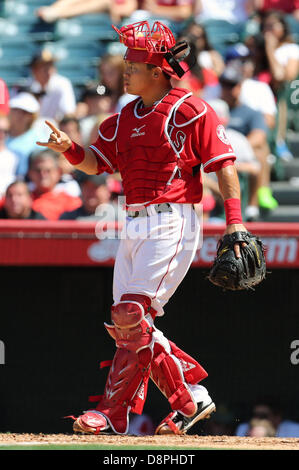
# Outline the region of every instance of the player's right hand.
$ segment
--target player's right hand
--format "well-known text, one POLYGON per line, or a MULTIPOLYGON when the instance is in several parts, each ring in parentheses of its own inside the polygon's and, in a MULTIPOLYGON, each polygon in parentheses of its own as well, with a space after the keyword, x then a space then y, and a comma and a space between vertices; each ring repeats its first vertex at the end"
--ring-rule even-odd
POLYGON ((71 146, 72 142, 72 141, 68 135, 55 127, 51 122, 47 121, 45 121, 45 122, 51 130, 52 131, 49 137, 49 138, 48 142, 36 142, 36 144, 45 147, 47 147, 57 152, 63 153, 64 152, 71 146))

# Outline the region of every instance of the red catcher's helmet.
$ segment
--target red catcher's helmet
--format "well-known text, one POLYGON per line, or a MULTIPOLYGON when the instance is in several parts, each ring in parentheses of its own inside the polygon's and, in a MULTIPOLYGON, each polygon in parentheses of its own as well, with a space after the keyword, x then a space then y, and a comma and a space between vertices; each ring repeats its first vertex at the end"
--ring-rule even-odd
POLYGON ((151 29, 148 21, 143 21, 124 26, 119 29, 112 25, 113 29, 118 33, 120 41, 128 48, 123 59, 133 62, 138 62, 152 64, 162 68, 163 71, 176 78, 181 78, 186 71, 179 65, 179 61, 184 59, 190 52, 189 45, 185 42, 181 42, 177 44, 171 30, 165 25, 159 21, 155 21, 151 29), (188 51, 178 59, 175 56, 185 50, 188 51))

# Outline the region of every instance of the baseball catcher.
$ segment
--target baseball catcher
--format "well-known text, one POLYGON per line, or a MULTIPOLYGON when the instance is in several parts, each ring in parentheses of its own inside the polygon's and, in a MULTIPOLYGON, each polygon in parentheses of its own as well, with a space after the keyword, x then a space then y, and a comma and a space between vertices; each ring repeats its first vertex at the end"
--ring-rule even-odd
MULTIPOLYGON (((128 434, 130 413, 141 414, 146 399, 149 380, 153 381, 169 402, 170 414, 157 425, 156 434, 184 434, 198 421, 209 417, 215 409, 215 405, 207 390, 201 383, 207 376, 206 368, 165 336, 156 326, 159 317, 163 315, 165 306, 184 278, 193 260, 198 247, 201 227, 193 205, 202 200, 202 171, 216 173, 226 212, 226 235, 246 232, 241 215, 239 182, 234 162, 236 157, 225 132, 214 111, 208 104, 185 89, 171 86, 171 77, 182 78, 185 72, 182 60, 189 52, 188 44, 176 42, 170 29, 157 20, 151 28, 146 20, 116 29, 122 43, 126 46, 124 80, 125 92, 137 96, 119 112, 109 117, 100 125, 97 140, 87 148, 83 148, 50 123, 51 133, 48 141, 39 143, 63 154, 74 167, 89 174, 112 173, 117 171, 121 174, 127 214, 115 262, 113 284, 113 304, 111 310, 111 323, 104 326, 117 346, 103 393, 97 397, 93 407, 75 419, 74 431, 92 433, 128 434)), ((239 236, 233 235, 232 249, 237 257, 241 256, 242 246, 239 236)), ((191 300, 186 299, 186 312, 191 300)), ((252 266, 248 260, 248 270, 252 266)), ((186 329, 189 324, 184 320, 186 329)))

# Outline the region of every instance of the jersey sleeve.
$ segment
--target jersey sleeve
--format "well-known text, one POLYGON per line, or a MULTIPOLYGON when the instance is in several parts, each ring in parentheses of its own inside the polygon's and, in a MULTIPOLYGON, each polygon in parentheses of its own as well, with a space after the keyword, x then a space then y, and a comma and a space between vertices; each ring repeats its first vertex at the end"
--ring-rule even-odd
POLYGON ((217 171, 219 168, 220 163, 222 163, 226 160, 235 161, 236 156, 227 136, 224 128, 214 110, 210 106, 206 104, 207 108, 207 111, 198 122, 199 146, 199 152, 203 170, 207 173, 217 171))
POLYGON ((105 172, 112 174, 117 170, 117 151, 116 138, 118 127, 118 119, 119 115, 115 114, 106 119, 99 127, 98 136, 97 140, 92 144, 89 147, 93 152, 97 159, 98 163, 98 174, 105 172))

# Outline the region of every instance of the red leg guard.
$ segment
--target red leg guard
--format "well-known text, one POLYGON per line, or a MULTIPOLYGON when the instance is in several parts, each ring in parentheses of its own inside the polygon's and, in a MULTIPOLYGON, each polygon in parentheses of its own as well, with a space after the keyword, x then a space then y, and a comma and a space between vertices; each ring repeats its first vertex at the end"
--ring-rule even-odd
POLYGON ((169 348, 166 347, 165 342, 161 343, 157 342, 154 346, 154 356, 151 365, 151 378, 160 390, 167 398, 173 410, 178 410, 184 415, 188 417, 193 415, 197 410, 197 405, 187 384, 196 384, 207 376, 206 372, 193 358, 182 351, 173 342, 168 342, 169 348))
POLYGON ((184 376, 187 383, 194 384, 198 383, 204 379, 209 375, 204 368, 193 358, 189 355, 176 346, 173 342, 169 341, 171 348, 172 354, 180 361, 184 376))
POLYGON ((96 408, 97 411, 103 414, 108 421, 113 430, 117 433, 122 434, 126 433, 128 429, 128 415, 130 411, 141 414, 142 412, 147 392, 152 356, 152 348, 151 348, 153 328, 150 319, 145 317, 150 308, 150 300, 143 295, 127 295, 122 297, 121 301, 112 308, 112 319, 115 325, 105 325, 109 333, 116 341, 117 349, 106 383, 104 394, 96 408))
POLYGON ((149 367, 152 356, 150 349, 146 348, 139 353, 132 352, 122 348, 118 348, 114 357, 112 365, 109 372, 105 388, 104 394, 95 409, 104 415, 115 432, 121 434, 127 433, 128 429, 128 415, 130 411, 137 413, 141 413, 142 411, 147 391, 149 375, 149 367))

